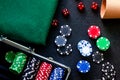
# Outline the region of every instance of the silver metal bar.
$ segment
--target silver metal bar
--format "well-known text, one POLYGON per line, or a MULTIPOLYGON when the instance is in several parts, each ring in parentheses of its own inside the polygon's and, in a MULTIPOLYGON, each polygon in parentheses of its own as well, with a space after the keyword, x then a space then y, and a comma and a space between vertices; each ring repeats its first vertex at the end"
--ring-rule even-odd
POLYGON ((67 66, 56 61, 45 57, 38 54, 33 51, 35 50, 31 50, 33 49, 27 47, 15 42, 8 39, 2 36, 1 35, 0 41, 7 44, 19 49, 23 51, 38 57, 45 60, 58 65, 67 69, 68 72, 66 77, 65 80, 68 80, 69 77, 71 72, 71 68, 67 66))

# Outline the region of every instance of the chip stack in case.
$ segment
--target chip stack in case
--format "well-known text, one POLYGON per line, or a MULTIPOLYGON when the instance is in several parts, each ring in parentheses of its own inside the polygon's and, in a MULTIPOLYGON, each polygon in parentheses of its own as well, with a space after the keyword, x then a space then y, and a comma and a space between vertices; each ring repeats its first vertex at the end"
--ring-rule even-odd
POLYGON ((43 62, 40 67, 39 69, 36 77, 35 80, 48 80, 50 74, 52 70, 52 65, 48 63, 44 62, 43 62))
POLYGON ((63 80, 65 72, 64 69, 63 69, 59 67, 58 67, 54 69, 51 74, 49 80, 63 80))
POLYGON ((67 39, 63 36, 59 36, 61 35, 57 36, 55 39, 55 42, 58 47, 61 47, 66 45, 67 39))
POLYGON ((105 62, 107 63, 102 64, 102 72, 103 72, 102 76, 102 80, 115 80, 115 78, 116 72, 114 66, 109 62, 105 62))
POLYGON ((60 34, 61 32, 62 36, 67 36, 65 37, 70 36, 72 30, 69 25, 63 25, 62 27, 61 25, 60 34))
POLYGON ((91 67, 89 62, 85 60, 80 60, 77 64, 77 69, 80 71, 78 72, 85 73, 89 72, 91 67))
POLYGON ((105 37, 102 37, 98 38, 96 42, 97 46, 100 50, 105 51, 109 49, 110 45, 110 41, 105 37))
POLYGON ((34 57, 33 57, 31 58, 30 58, 27 64, 27 66, 24 71, 22 76, 22 80, 34 80, 35 77, 39 68, 40 62, 40 60, 34 57))
POLYGON ((72 48, 71 44, 68 44, 64 47, 59 47, 57 48, 57 52, 61 55, 68 55, 72 52, 72 48))
POLYGON ((80 52, 82 56, 87 57, 85 56, 90 56, 92 53, 92 48, 91 44, 87 41, 85 40, 81 40, 80 42, 79 40, 77 47, 80 52))
POLYGON ((17 52, 13 62, 9 69, 11 69, 9 70, 15 74, 20 74, 22 71, 25 65, 27 58, 27 57, 24 53, 20 52, 17 52))
POLYGON ((98 63, 98 64, 104 60, 103 53, 101 53, 98 51, 97 51, 92 54, 93 62, 98 63))
POLYGON ((9 63, 12 63, 14 59, 16 54, 12 51, 8 51, 10 52, 7 52, 5 56, 5 60, 9 63))
POLYGON ((94 25, 90 26, 88 29, 88 33, 89 37, 93 39, 97 39, 100 35, 100 28, 98 26, 94 25))

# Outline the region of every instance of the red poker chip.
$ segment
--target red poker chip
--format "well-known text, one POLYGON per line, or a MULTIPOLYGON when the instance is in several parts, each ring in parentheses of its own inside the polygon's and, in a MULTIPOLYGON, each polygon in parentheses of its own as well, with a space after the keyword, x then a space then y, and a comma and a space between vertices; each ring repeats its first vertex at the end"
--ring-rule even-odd
POLYGON ((50 74, 52 70, 52 65, 48 63, 44 62, 43 62, 40 67, 39 69, 36 77, 35 80, 48 80, 50 74))
POLYGON ((88 33, 89 37, 93 39, 97 39, 100 35, 100 28, 98 26, 94 25, 90 26, 88 29, 88 33))

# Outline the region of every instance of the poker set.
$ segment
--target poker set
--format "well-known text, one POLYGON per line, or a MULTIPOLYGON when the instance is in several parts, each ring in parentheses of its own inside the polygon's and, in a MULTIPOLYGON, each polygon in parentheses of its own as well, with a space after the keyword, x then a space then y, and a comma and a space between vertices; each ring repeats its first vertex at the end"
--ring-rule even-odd
POLYGON ((11 51, 6 52, 5 59, 8 63, 12 64, 9 68, 9 69, 13 74, 18 75, 22 74, 21 80, 48 80, 48 79, 51 80, 68 80, 68 78, 71 72, 71 68, 52 59, 54 58, 50 57, 47 58, 43 56, 39 55, 36 53, 35 53, 33 49, 27 47, 17 43, 10 40, 5 37, 1 36, 0 41, 3 43, 11 46, 18 49, 20 52, 13 53, 15 52, 11 51))
MULTIPOLYGON (((116 75, 118 72, 115 67, 111 62, 107 61, 105 56, 109 54, 105 53, 110 50, 112 42, 110 38, 104 34, 102 34, 102 28, 100 24, 99 26, 99 20, 97 24, 96 24, 91 20, 92 21, 87 21, 86 17, 89 20, 90 17, 83 14, 85 13, 89 14, 90 12, 93 15, 98 17, 97 12, 99 12, 99 7, 98 3, 94 1, 89 5, 89 9, 90 10, 86 9, 86 5, 88 9, 88 5, 84 4, 86 2, 84 1, 80 0, 75 0, 77 10, 80 15, 81 21, 78 25, 79 21, 77 21, 72 24, 71 22, 72 20, 69 23, 69 19, 71 19, 73 15, 74 16, 72 11, 71 8, 63 7, 60 15, 59 13, 58 17, 61 15, 65 22, 61 23, 63 22, 57 18, 53 18, 53 15, 56 9, 57 3, 59 3, 55 0, 51 0, 54 1, 50 3, 43 11, 44 12, 38 12, 39 8, 43 9, 43 5, 47 5, 49 3, 43 3, 41 6, 39 2, 38 5, 35 13, 31 14, 24 18, 27 20, 29 24, 25 26, 29 27, 18 27, 19 22, 23 19, 18 20, 18 23, 14 24, 10 23, 11 27, 12 31, 7 31, 10 30, 6 27, 10 27, 9 26, 2 24, 5 23, 3 18, 3 22, 4 23, 0 23, 0 25, 4 25, 3 26, 0 30, 1 35, 0 40, 1 44, 3 44, 3 46, 7 46, 10 50, 6 52, 2 52, 5 53, 4 59, 2 59, 3 63, 8 67, 5 70, 9 72, 15 76, 17 80, 72 80, 76 80, 80 79, 81 75, 86 80, 84 76, 88 76, 91 73, 93 68, 96 68, 92 65, 99 67, 100 73, 101 71, 101 75, 98 79, 95 74, 95 80, 116 80, 116 75), (45 57, 47 56, 46 54, 42 55, 41 49, 40 54, 34 50, 36 50, 36 49, 29 47, 25 47, 24 42, 32 43, 36 45, 38 47, 37 45, 41 44, 45 48, 49 48, 42 51, 45 52, 50 53, 49 57, 45 57), (50 40, 46 38, 49 31, 50 22, 51 24, 52 30, 50 33, 56 34, 54 35, 50 35, 52 36, 50 40), (77 24, 77 26, 84 23, 84 31, 79 31, 82 30, 81 26, 77 28, 73 27, 73 25, 77 24), (46 44, 46 40, 51 43, 46 44), (75 72, 74 78, 70 78, 72 77, 75 72), (36 13, 40 14, 40 16, 39 17, 36 13), (43 17, 44 13, 47 16, 43 17), (23 44, 21 44, 21 43, 23 39, 23 44), (84 38, 83 36, 87 37, 88 38, 84 38), (78 31, 80 32, 74 32, 76 31, 74 30, 78 31), (72 65, 73 66, 68 66, 68 65, 72 65), (50 11, 50 15, 48 14, 50 11), (13 26, 17 26, 17 28, 13 26), (70 41, 71 39, 72 37, 72 41, 70 41), (77 75, 75 74, 79 74, 79 76, 77 75), (77 51, 73 50, 76 49, 77 51), (52 4, 55 3, 54 5, 52 4), (86 20, 81 20, 84 19, 86 20), (21 29, 23 30, 18 30, 21 29), (81 30, 76 30, 79 29, 81 30), (75 54, 78 53, 80 54, 75 54), (70 56, 73 55, 72 57, 70 56)), ((10 80, 3 76, 2 77, 6 80, 10 80)), ((19 16, 14 16, 15 20, 19 16)), ((32 3, 35 8, 36 6, 31 2, 30 5, 32 3)), ((27 9, 24 11, 28 10, 28 14, 30 11, 27 9)), ((102 3, 103 4, 105 0, 103 0, 102 3)), ((21 6, 27 8, 25 4, 25 6, 21 6)), ((23 22, 23 25, 27 24, 23 22)), ((3 66, 2 68, 3 70, 5 68, 3 66)), ((8 14, 11 16, 12 13, 8 14)), ((2 48, 4 47, 0 46, 2 50, 2 48)), ((0 69, 1 69, 1 63, 0 65, 0 69)), ((48 2, 48 0, 44 1, 48 2)), ((78 18, 78 17, 76 19, 80 20, 78 18)), ((1 79, 1 75, 0 73, 0 77, 1 79)), ((9 22, 9 20, 6 21, 9 22)), ((16 12, 18 15, 17 11, 16 12)), ((25 16, 27 15, 22 15, 25 16)), ((11 20, 14 18, 10 19, 11 20)))

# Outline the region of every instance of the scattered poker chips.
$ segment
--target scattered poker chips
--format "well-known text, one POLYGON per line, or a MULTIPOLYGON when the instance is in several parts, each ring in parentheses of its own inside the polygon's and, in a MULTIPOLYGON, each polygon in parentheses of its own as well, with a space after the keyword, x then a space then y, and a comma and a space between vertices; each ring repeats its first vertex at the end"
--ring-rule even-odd
POLYGON ((98 51, 97 51, 92 54, 93 62, 98 63, 98 64, 104 60, 103 53, 101 53, 98 51))
POLYGON ((15 74, 20 74, 22 71, 25 65, 27 58, 27 56, 23 53, 21 52, 17 52, 12 64, 9 69, 11 69, 9 70, 15 74))
POLYGON ((69 25, 64 25, 62 26, 61 27, 60 32, 62 35, 68 37, 66 36, 70 36, 72 30, 69 25))
POLYGON ((110 41, 105 37, 102 37, 98 38, 96 42, 97 46, 100 50, 105 51, 109 49, 110 45, 110 41))
POLYGON ((33 57, 31 58, 30 58, 24 71, 22 76, 22 80, 34 80, 35 77, 39 68, 40 62, 40 60, 34 57, 33 57))
POLYGON ((10 52, 7 52, 5 56, 5 60, 9 63, 12 63, 14 59, 16 54, 12 51, 8 51, 10 52))
POLYGON ((91 67, 89 62, 85 60, 80 60, 77 64, 77 70, 78 68, 79 72, 84 73, 90 72, 89 71, 91 67))
POLYGON ((85 56, 90 56, 92 53, 92 48, 91 44, 87 41, 85 40, 81 40, 80 42, 79 40, 77 47, 80 52, 82 56, 87 57, 85 56))
POLYGON ((102 64, 102 72, 103 72, 102 76, 102 80, 115 80, 115 78, 116 72, 114 66, 109 62, 105 62, 107 63, 102 64))
POLYGON ((65 45, 67 41, 67 39, 63 36, 57 36, 55 40, 56 45, 59 47, 65 46, 65 45))
POLYGON ((55 43, 57 46, 57 52, 61 55, 68 55, 72 52, 72 48, 71 44, 67 44, 66 45, 67 41, 66 37, 70 36, 72 31, 72 30, 69 25, 62 25, 59 32, 60 32, 61 35, 57 36, 55 39, 55 43))
POLYGON ((50 79, 48 80, 63 80, 63 78, 65 73, 64 69, 63 69, 59 67, 55 68, 52 72, 50 76, 50 79))
POLYGON ((57 52, 61 55, 68 55, 72 52, 72 48, 71 44, 68 44, 64 47, 59 47, 57 48, 57 52))
POLYGON ((98 26, 94 25, 90 26, 88 29, 88 33, 89 37, 93 39, 97 39, 100 35, 100 28, 98 26))
POLYGON ((35 80, 48 80, 50 74, 52 70, 52 65, 48 63, 44 62, 43 62, 40 67, 39 69, 36 77, 35 80))

